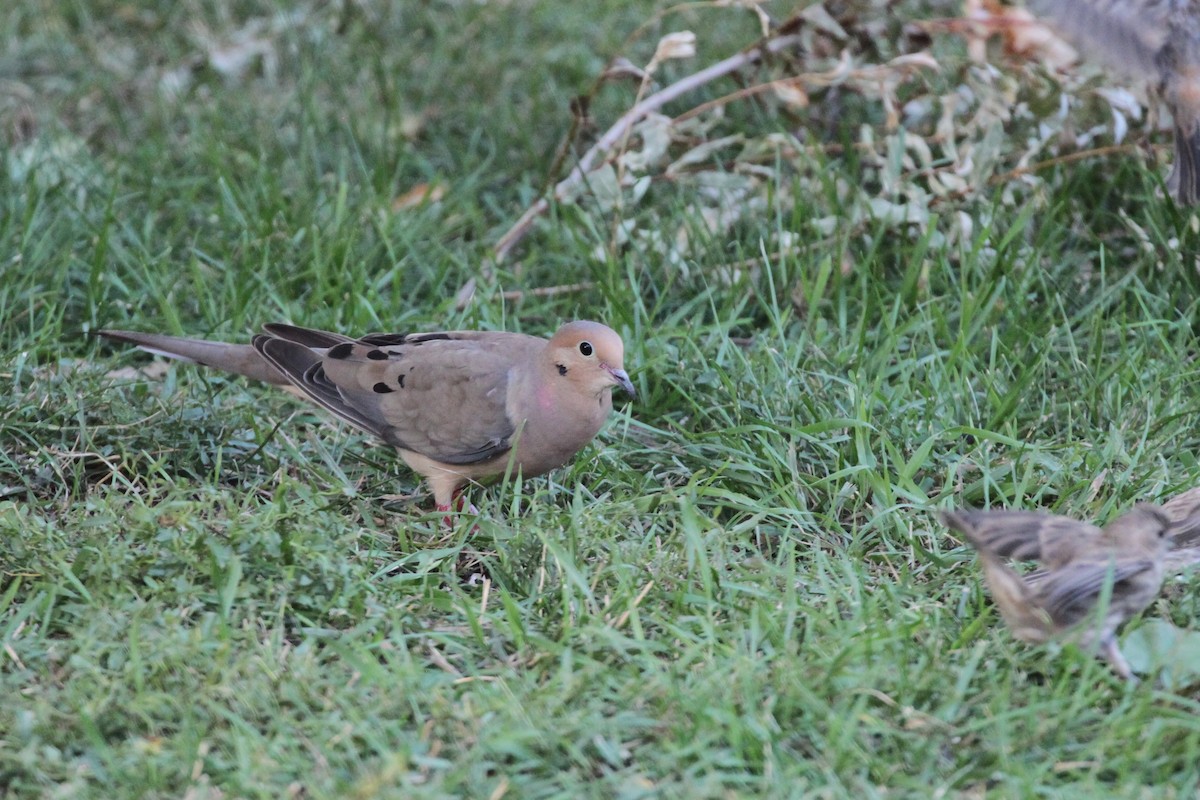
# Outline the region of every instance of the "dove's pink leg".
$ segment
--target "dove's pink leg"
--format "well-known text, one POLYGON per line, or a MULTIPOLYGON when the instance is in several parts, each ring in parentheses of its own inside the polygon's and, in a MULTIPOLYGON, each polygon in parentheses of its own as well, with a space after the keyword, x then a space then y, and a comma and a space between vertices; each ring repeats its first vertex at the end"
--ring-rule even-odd
POLYGON ((462 489, 458 489, 454 493, 451 504, 439 504, 435 507, 438 512, 447 514, 443 518, 443 525, 448 528, 453 528, 453 518, 449 514, 452 508, 456 511, 460 513, 464 510, 464 504, 471 515, 479 513, 474 505, 466 502, 462 489))

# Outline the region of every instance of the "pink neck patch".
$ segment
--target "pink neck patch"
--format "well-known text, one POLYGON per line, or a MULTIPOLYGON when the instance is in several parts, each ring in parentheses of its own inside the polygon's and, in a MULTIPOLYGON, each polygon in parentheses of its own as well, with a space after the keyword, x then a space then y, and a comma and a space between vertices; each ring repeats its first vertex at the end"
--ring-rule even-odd
POLYGON ((536 391, 535 397, 539 408, 544 411, 548 411, 555 406, 553 393, 549 385, 542 384, 536 391))

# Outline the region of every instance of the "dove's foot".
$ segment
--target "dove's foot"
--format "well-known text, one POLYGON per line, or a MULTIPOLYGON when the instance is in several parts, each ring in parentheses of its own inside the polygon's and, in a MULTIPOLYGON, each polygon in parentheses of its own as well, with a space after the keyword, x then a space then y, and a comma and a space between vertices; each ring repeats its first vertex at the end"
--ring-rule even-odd
MULTIPOLYGON (((453 529, 454 525, 454 517, 449 513, 453 510, 454 512, 461 513, 465 510, 472 515, 477 515, 479 510, 472 504, 467 502, 461 490, 455 492, 451 503, 447 504, 438 504, 436 507, 437 512, 445 514, 443 518, 443 525, 448 529, 453 529)), ((472 533, 476 533, 479 529, 477 525, 473 526, 472 533)))

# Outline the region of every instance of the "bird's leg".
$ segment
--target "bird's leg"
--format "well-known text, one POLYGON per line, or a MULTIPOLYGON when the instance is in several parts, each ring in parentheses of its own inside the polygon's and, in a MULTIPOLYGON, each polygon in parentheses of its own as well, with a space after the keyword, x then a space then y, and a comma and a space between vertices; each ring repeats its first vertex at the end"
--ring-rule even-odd
POLYGON ((454 491, 450 503, 436 505, 437 512, 445 514, 443 518, 443 525, 450 530, 454 527, 454 518, 450 514, 452 508, 455 512, 462 513, 465 505, 467 511, 472 514, 477 514, 478 511, 474 505, 466 502, 463 489, 459 488, 454 491))
POLYGON ((443 518, 443 526, 449 529, 453 529, 453 519, 449 514, 453 504, 437 504, 435 508, 437 512, 445 514, 443 518))
POLYGON ((1138 682, 1128 662, 1120 650, 1114 633, 1105 637, 1101 645, 1100 655, 1107 661, 1118 675, 1127 681, 1134 683, 1138 682))

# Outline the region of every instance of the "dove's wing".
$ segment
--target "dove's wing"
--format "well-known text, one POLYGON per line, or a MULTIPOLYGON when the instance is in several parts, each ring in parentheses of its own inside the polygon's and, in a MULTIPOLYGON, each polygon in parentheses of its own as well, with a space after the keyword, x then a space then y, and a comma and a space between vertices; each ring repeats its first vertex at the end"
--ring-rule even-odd
POLYGON ((393 445, 449 465, 466 465, 490 459, 507 452, 518 423, 508 415, 510 376, 515 368, 535 358, 545 345, 545 340, 519 334, 492 332, 461 332, 426 334, 377 334, 316 349, 306 342, 320 340, 309 330, 269 324, 253 344, 260 354, 312 400, 342 418, 393 445))

